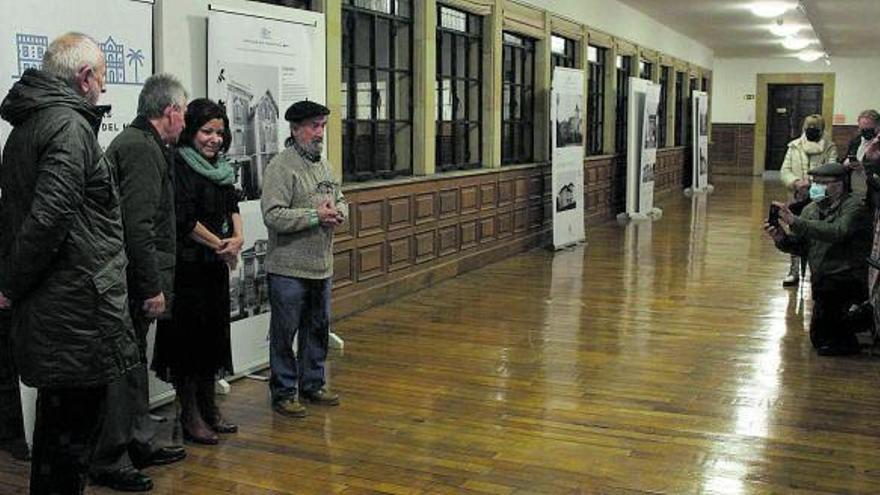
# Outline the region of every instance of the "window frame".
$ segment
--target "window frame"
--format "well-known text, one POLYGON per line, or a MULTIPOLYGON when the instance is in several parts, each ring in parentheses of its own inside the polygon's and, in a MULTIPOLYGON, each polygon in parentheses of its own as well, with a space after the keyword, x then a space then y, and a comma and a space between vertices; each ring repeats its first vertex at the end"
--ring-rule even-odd
POLYGON ((413 43, 414 35, 413 0, 389 0, 390 13, 356 5, 357 0, 344 0, 342 6, 342 70, 343 108, 341 119, 343 180, 347 182, 380 179, 391 179, 399 176, 412 175, 414 151, 414 56, 413 43), (357 74, 364 71, 369 72, 370 118, 361 118, 357 115, 359 88, 357 74), (369 26, 369 60, 367 64, 359 63, 356 49, 358 20, 362 20, 369 26), (380 67, 377 61, 377 26, 381 22, 388 22, 387 55, 388 67, 380 67), (397 132, 405 132, 410 144, 404 156, 404 166, 399 166, 400 157, 397 147, 397 132), (369 126, 369 152, 358 153, 359 146, 358 137, 368 135, 357 131, 365 126, 369 126), (386 104, 377 103, 377 96, 381 95, 378 85, 380 73, 387 78, 386 104), (398 49, 403 45, 398 38, 401 29, 406 30, 408 54, 402 59, 398 58, 398 49), (397 85, 402 80, 408 80, 407 102, 403 103, 397 101, 398 92, 397 85), (384 142, 389 148, 387 154, 379 152, 380 136, 387 138, 384 142), (402 3, 407 9, 408 15, 398 13, 397 9, 402 3), (359 155, 369 157, 366 164, 358 160, 359 155), (379 118, 378 114, 384 105, 385 118, 379 118), (400 105, 406 105, 402 113, 397 110, 400 105), (401 60, 405 62, 407 66, 399 66, 401 60), (384 133, 379 129, 385 125, 384 133), (386 158, 388 163, 380 163, 386 158))
POLYGON ((536 56, 537 40, 514 32, 502 31, 502 95, 501 162, 502 166, 535 162, 535 140, 536 102, 535 93, 537 69, 536 56), (510 66, 513 67, 513 81, 509 80, 506 70, 508 53, 512 57, 517 56, 522 73, 518 75, 521 82, 516 83, 516 58, 512 58, 510 66), (530 114, 527 120, 522 112, 527 92, 530 114), (516 108, 515 94, 520 94, 520 107, 516 108), (516 143, 514 130, 518 131, 521 141, 516 143), (513 115, 518 114, 520 118, 505 118, 505 114, 513 115), (517 44, 508 40, 509 37, 517 39, 521 42, 517 44), (509 95, 509 102, 504 101, 505 92, 509 95), (526 67, 529 58, 531 62, 530 67, 526 67), (529 72, 530 78, 525 77, 529 72), (508 111, 507 104, 511 105, 508 111))
POLYGON ((556 67, 577 68, 577 42, 570 38, 561 35, 555 34, 551 34, 551 70, 556 67), (564 46, 564 53, 560 53, 553 51, 552 46, 555 39, 563 40, 564 46))
POLYGON ((617 73, 617 82, 615 128, 615 152, 621 155, 626 154, 628 149, 628 134, 627 130, 628 122, 628 118, 629 78, 632 74, 634 55, 619 55, 615 65, 617 73))
POLYGON ((437 3, 435 92, 436 96, 435 141, 435 172, 481 168, 484 141, 483 130, 483 106, 481 102, 484 94, 483 81, 484 62, 482 54, 483 41, 483 21, 482 16, 446 5, 437 3), (465 15, 465 32, 442 26, 444 9, 465 15), (443 81, 451 81, 450 85, 453 104, 452 119, 444 119, 443 81), (465 88, 463 101, 464 119, 456 118, 457 108, 455 101, 459 98, 458 83, 463 83, 465 88), (464 140, 465 161, 457 161, 458 131, 464 126, 463 136, 464 140), (442 141, 447 136, 440 131, 445 126, 451 126, 452 152, 447 154, 442 141), (457 74, 460 69, 457 58, 459 43, 464 43, 465 59, 463 66, 464 75, 457 74), (450 53, 451 59, 449 64, 452 74, 444 74, 443 56, 450 53), (475 156, 470 156, 472 133, 476 134, 477 143, 475 156), (444 34, 452 40, 452 50, 444 50, 444 34), (476 50, 476 68, 471 65, 471 49, 476 50), (445 162, 442 158, 451 154, 453 160, 445 162), (471 102, 472 91, 476 91, 475 102, 471 102), (476 108, 476 119, 472 114, 472 106, 476 108))
POLYGON ((660 86, 660 97, 658 105, 658 138, 659 148, 663 148, 667 147, 668 126, 667 123, 669 96, 668 92, 669 86, 670 72, 674 69, 670 66, 666 65, 660 65, 660 71, 658 75, 658 83, 660 86))
POLYGON ((587 144, 586 155, 591 156, 602 155, 604 151, 605 123, 605 101, 607 89, 606 84, 607 64, 609 49, 598 45, 588 45, 588 52, 591 48, 596 50, 596 61, 591 60, 588 53, 588 78, 587 101, 587 144))

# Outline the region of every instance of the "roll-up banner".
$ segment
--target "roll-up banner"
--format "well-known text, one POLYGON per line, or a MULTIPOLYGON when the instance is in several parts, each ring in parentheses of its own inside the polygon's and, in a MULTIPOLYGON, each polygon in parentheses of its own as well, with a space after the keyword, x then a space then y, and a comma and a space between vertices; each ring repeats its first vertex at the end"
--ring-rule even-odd
POLYGON ((708 159, 708 114, 709 98, 708 93, 699 91, 693 91, 692 96, 692 129, 693 157, 692 161, 693 165, 692 182, 691 186, 693 191, 703 191, 707 189, 709 185, 708 180, 709 164, 708 159))
MULTIPOLYGON (((99 104, 111 106, 111 113, 103 121, 98 137, 100 144, 105 148, 135 118, 138 98, 144 80, 153 73, 153 43, 152 26, 153 2, 149 0, 34 0, 25 2, 5 2, 0 23, 0 98, 4 98, 13 85, 28 68, 42 68, 42 59, 50 43, 57 37, 68 32, 81 32, 91 37, 104 52, 106 67, 106 93, 101 95, 99 104)), ((22 409, 27 443, 32 446, 32 434, 35 417, 36 390, 21 384, 22 409)), ((0 147, 4 146, 11 129, 9 123, 0 119, 0 147)))
POLYGON ((269 296, 265 262, 268 234, 261 215, 260 200, 264 170, 273 157, 284 149, 284 142, 290 134, 289 126, 282 115, 293 102, 305 99, 325 103, 325 51, 324 16, 320 13, 288 8, 276 18, 237 7, 242 1, 210 4, 208 14, 207 92, 209 97, 224 104, 228 112, 232 142, 227 157, 236 170, 245 242, 237 268, 230 273, 231 337, 234 374, 239 375, 264 366, 268 363, 269 296))
POLYGON ((556 249, 585 240, 584 213, 584 185, 583 166, 585 150, 584 145, 584 71, 575 69, 555 67, 553 75, 551 102, 553 216, 553 244, 556 249))
POLYGON ((643 79, 630 77, 628 105, 628 136, 626 214, 632 217, 646 216, 654 213, 654 192, 656 155, 658 144, 658 110, 661 85, 643 79))

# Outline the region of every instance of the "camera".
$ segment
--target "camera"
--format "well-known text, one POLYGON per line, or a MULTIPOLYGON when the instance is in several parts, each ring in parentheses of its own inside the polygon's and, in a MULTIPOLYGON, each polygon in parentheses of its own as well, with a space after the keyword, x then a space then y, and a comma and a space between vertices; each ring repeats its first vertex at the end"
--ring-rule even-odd
POLYGON ((776 228, 780 228, 779 218, 779 214, 780 210, 779 206, 775 205, 776 204, 771 204, 769 209, 767 222, 771 226, 776 228))

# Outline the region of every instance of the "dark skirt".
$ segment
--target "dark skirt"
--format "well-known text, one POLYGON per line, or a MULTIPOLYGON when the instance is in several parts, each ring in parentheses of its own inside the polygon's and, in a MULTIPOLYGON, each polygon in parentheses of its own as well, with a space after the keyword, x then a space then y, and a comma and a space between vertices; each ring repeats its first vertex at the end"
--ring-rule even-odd
POLYGON ((229 271, 227 265, 222 261, 202 262, 182 262, 178 260, 175 276, 174 298, 170 320, 159 320, 157 327, 152 368, 163 381, 173 383, 188 377, 210 377, 221 376, 232 372, 230 325, 229 271))

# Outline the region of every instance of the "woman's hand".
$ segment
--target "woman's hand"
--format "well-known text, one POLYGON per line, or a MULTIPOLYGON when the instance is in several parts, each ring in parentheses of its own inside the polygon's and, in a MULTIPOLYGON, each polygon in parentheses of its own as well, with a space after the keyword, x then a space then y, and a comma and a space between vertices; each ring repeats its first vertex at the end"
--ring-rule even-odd
POLYGON ((217 255, 226 258, 227 256, 237 258, 241 250, 243 243, 243 237, 231 237, 229 238, 222 239, 219 248, 215 251, 217 255))

